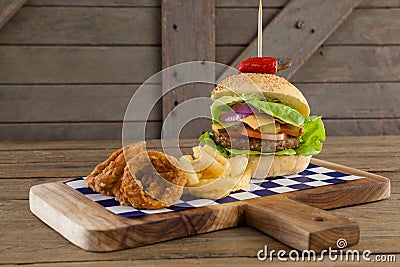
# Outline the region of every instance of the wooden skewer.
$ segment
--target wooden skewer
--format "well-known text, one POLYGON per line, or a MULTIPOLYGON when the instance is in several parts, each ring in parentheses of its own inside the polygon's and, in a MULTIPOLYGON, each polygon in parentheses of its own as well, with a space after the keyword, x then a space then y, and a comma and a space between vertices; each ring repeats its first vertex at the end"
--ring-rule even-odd
POLYGON ((262 20, 262 0, 260 0, 259 4, 258 21, 258 57, 262 57, 262 20))

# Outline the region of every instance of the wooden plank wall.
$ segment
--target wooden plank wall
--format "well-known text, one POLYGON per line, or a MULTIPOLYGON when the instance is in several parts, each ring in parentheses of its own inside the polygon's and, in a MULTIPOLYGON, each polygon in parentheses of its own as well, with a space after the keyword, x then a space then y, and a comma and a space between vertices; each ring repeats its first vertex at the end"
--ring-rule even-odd
POLYGON ((0 3, 0 28, 6 23, 7 23, 10 18, 25 4, 27 0, 2 0, 0 3))
MULTIPOLYGON (((208 61, 215 62, 215 0, 200 1, 198 0, 161 0, 162 18, 162 67, 164 71, 162 76, 163 96, 162 106, 163 112, 163 122, 163 138, 167 139, 180 137, 187 138, 197 138, 201 132, 210 129, 211 131, 211 120, 201 119, 197 111, 195 116, 197 117, 185 124, 180 116, 179 111, 186 113, 180 104, 188 100, 200 97, 208 97, 213 85, 209 84, 193 83, 179 86, 174 88, 177 84, 181 84, 183 78, 187 73, 187 67, 173 70, 167 68, 180 63, 194 61, 208 61), (184 125, 168 122, 168 118, 172 118, 184 125), (179 131, 179 136, 174 135, 179 131)), ((210 81, 215 81, 215 68, 205 68, 202 72, 202 77, 206 78, 210 81)), ((192 109, 200 108, 192 105, 189 106, 192 109)))
MULTIPOLYGON (((160 0, 28 0, 26 5, 0 30, 0 140, 57 140, 120 139, 122 121, 125 110, 131 96, 144 80, 161 69, 161 39, 160 0)), ((400 59, 400 2, 394 0, 364 1, 291 79, 303 92, 309 100, 313 113, 323 115, 329 135, 355 135, 400 134, 400 67, 398 63, 400 59)), ((216 0, 216 51, 216 61, 229 65, 256 35, 256 19, 258 1, 216 0)), ((148 137, 158 138, 162 117, 162 108, 160 103, 150 116, 151 121, 148 125, 148 137)), ((288 0, 273 0, 265 2, 264 17, 265 26, 281 9, 288 0)), ((142 104, 151 103, 160 92, 155 89, 142 104)), ((138 113, 137 123, 144 119, 138 113)))

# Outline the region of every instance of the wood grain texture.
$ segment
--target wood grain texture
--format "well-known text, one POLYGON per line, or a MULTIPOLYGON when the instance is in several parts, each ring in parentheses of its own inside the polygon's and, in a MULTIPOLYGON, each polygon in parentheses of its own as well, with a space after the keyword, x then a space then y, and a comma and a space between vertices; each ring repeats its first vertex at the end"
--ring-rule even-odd
POLYGON ((359 228, 356 222, 347 219, 317 208, 313 208, 309 206, 290 199, 282 198, 269 198, 268 200, 262 201, 253 201, 245 206, 246 222, 249 225, 271 236, 292 247, 302 250, 307 250, 311 249, 319 252, 328 247, 335 247, 336 241, 340 238, 344 238, 353 245, 358 243, 359 239, 359 228))
POLYGON ((339 237, 345 238, 350 246, 359 242, 359 228, 355 222, 297 202, 305 202, 309 205, 330 208, 352 205, 389 198, 390 194, 390 181, 386 178, 319 160, 312 159, 313 163, 329 168, 333 168, 344 172, 364 176, 365 178, 342 184, 333 185, 243 201, 205 207, 171 213, 166 213, 132 219, 123 218, 110 213, 100 206, 62 183, 52 183, 40 185, 31 188, 29 197, 31 211, 59 233, 76 245, 86 250, 95 251, 109 251, 135 247, 165 240, 217 230, 247 224, 269 234, 292 247, 299 249, 312 249, 318 251, 334 246, 339 237), (90 220, 82 220, 82 215, 76 214, 85 207, 85 215, 90 220), (324 194, 323 202, 315 196, 324 194), (352 197, 357 194, 357 198, 352 197))
MULTIPOLYGON (((93 265, 101 267, 116 266, 155 266, 176 267, 197 266, 195 265, 206 266, 212 266, 229 267, 234 264, 240 266, 248 267, 259 266, 264 266, 268 263, 268 266, 285 266, 283 267, 294 265, 290 262, 281 262, 276 259, 270 262, 261 261, 254 257, 247 258, 235 257, 231 256, 229 259, 216 257, 211 258, 179 259, 157 260, 122 260, 110 262, 106 261, 79 262, 79 265, 84 267, 93 265)), ((320 262, 311 262, 306 266, 326 266, 328 265, 334 267, 342 267, 344 263, 335 262, 331 262, 326 255, 320 262)), ((381 266, 385 267, 389 266, 393 266, 393 262, 380 262, 374 266, 381 266)), ((58 263, 51 265, 56 267, 65 266, 71 266, 70 263, 58 263)), ((363 266, 359 263, 347 263, 348 266, 363 266)), ((41 267, 50 266, 46 264, 37 264, 41 267)), ((398 258, 400 254, 394 254, 398 258)))
POLYGON ((400 59, 400 46, 322 46, 303 66, 291 79, 292 82, 358 82, 362 81, 367 82, 374 82, 385 81, 387 82, 400 80, 400 67, 397 63, 400 59))
MULTIPOLYGON (((30 174, 26 171, 24 179, 0 179, 1 198, 0 203, 0 237, 7 242, 0 242, 0 263, 8 265, 25 264, 35 264, 41 266, 90 266, 94 265, 105 266, 141 266, 145 265, 184 266, 195 264, 226 266, 238 265, 249 266, 265 265, 284 266, 292 266, 291 262, 279 262, 275 256, 272 262, 260 262, 254 255, 267 244, 269 249, 284 250, 288 253, 292 249, 273 238, 249 227, 240 227, 179 239, 138 248, 110 253, 90 253, 76 247, 40 221, 29 210, 28 196, 29 186, 63 180, 69 178, 29 178, 30 174)), ((392 187, 390 199, 383 201, 337 209, 329 211, 344 217, 355 219, 359 225, 361 238, 358 244, 349 249, 372 250, 372 256, 379 254, 397 254, 397 260, 400 256, 400 226, 398 222, 400 218, 400 172, 392 169, 398 165, 400 138, 396 136, 378 137, 358 137, 329 137, 319 158, 365 170, 382 169, 377 174, 390 178, 392 187), (386 158, 383 153, 387 149, 386 158)), ((97 150, 102 155, 102 150, 115 150, 121 146, 121 141, 61 141, 56 142, 0 142, 0 150, 12 153, 26 151, 30 153, 35 150, 52 152, 54 156, 53 161, 50 154, 46 156, 51 162, 64 161, 72 150, 81 151, 83 157, 86 150, 97 150), (59 158, 57 151, 67 150, 59 158)), ((306 263, 312 266, 342 266, 342 262, 332 262, 328 260, 322 263, 306 263)), ((29 155, 17 154, 11 157, 22 163, 29 160, 29 155)), ((186 140, 184 147, 197 145, 196 140, 186 140)), ((57 177, 56 167, 52 172, 48 172, 49 177, 57 177)), ((364 262, 353 262, 353 266, 365 266, 364 262)), ((380 266, 393 266, 393 263, 379 263, 380 266)), ((160 142, 156 140, 149 142, 155 146, 160 142)))
POLYGON ((24 178, 28 177, 32 178, 55 177, 62 177, 67 178, 87 176, 95 167, 100 161, 93 161, 91 162, 73 162, 39 163, 7 164, 1 164, 2 169, 0 171, 0 177, 5 179, 20 178, 24 178), (59 173, 55 176, 50 175, 55 173, 59 173))
POLYGON ((324 123, 326 130, 327 135, 334 136, 364 135, 369 135, 373 136, 380 135, 396 135, 400 134, 400 118, 383 118, 381 119, 336 119, 330 120, 328 119, 324 120, 324 123))
MULTIPOLYGON (((212 66, 204 65, 204 69, 201 74, 196 71, 193 71, 198 75, 189 80, 190 84, 182 85, 178 88, 176 85, 181 83, 180 81, 188 79, 187 68, 176 69, 172 70, 167 68, 179 63, 193 61, 215 61, 215 4, 214 0, 205 1, 187 0, 162 0, 162 65, 164 70, 163 75, 163 92, 168 92, 163 97, 162 107, 164 120, 169 116, 176 116, 174 108, 188 100, 203 96, 207 97, 214 86, 207 84, 192 83, 201 78, 211 82, 215 82, 215 70, 212 66)), ((180 136, 184 138, 195 138, 209 125, 209 121, 197 120, 194 124, 181 131, 180 136)), ((166 135, 175 130, 176 125, 167 124, 165 130, 166 135)), ((193 102, 191 110, 196 110, 196 102, 193 102)), ((194 120, 199 117, 193 117, 194 120)))
POLYGON ((214 30, 215 24, 215 5, 214 1, 178 1, 162 0, 162 29, 163 51, 163 68, 167 67, 180 63, 193 60, 213 60, 215 57, 214 44, 215 46, 215 34, 214 30))
MULTIPOLYGON (((138 248, 131 250, 110 253, 89 253, 74 246, 40 221, 29 210, 29 204, 27 200, 15 200, 11 201, 1 201, 2 218, 0 232, 8 242, 1 247, 6 252, 0 260, 1 263, 38 263, 49 262, 53 263, 68 262, 87 262, 106 260, 110 262, 122 260, 171 260, 171 254, 176 258, 223 258, 227 261, 232 257, 254 258, 256 253, 266 245, 271 249, 290 251, 290 248, 276 240, 249 227, 241 227, 204 234, 138 248), (30 243, 21 241, 30 238, 30 243), (36 253, 43 250, 49 253, 36 253)), ((361 250, 371 249, 373 254, 386 253, 399 253, 400 247, 398 242, 400 227, 397 223, 400 214, 397 208, 400 203, 397 195, 387 200, 368 204, 339 209, 332 212, 348 218, 356 218, 360 226, 361 236, 360 243, 350 248, 361 250), (383 247, 382 243, 388 244, 383 247), (378 215, 382 219, 377 219, 378 215)))
MULTIPOLYGON (((10 178, 14 175, 23 178, 29 178, 30 173, 38 177, 64 177, 56 170, 66 168, 67 164, 72 163, 70 170, 78 175, 86 175, 90 168, 97 162, 104 160, 111 152, 121 147, 121 141, 59 141, 57 142, 4 142, 0 143, 0 161, 2 173, 2 178, 10 178)), ((377 172, 395 172, 400 171, 398 164, 399 156, 398 146, 400 146, 400 138, 397 136, 386 136, 383 138, 378 136, 348 137, 333 137, 329 136, 324 144, 322 152, 318 156, 318 158, 368 171, 377 172), (375 160, 377 157, 382 161, 375 160)), ((194 139, 189 139, 180 141, 182 149, 190 153, 191 147, 198 145, 198 141, 194 139)), ((149 140, 146 145, 153 149, 160 149, 161 145, 160 140, 149 140)))
MULTIPOLYGON (((216 46, 223 45, 225 46, 230 45, 247 45, 252 41, 257 34, 257 23, 258 9, 241 8, 220 8, 216 9, 216 46)), ((278 13, 282 9, 278 8, 263 8, 263 24, 264 28, 278 13)))
MULTIPOLYGON (((1 164, 0 178, 10 179, 13 178, 45 177, 49 178, 58 177, 76 177, 85 176, 93 170, 97 163, 104 159, 105 153, 100 151, 99 154, 99 160, 87 161, 80 162, 72 160, 67 160, 64 162, 55 161, 43 163, 41 162, 33 162, 7 163, 1 164)), ((322 159, 332 161, 341 164, 349 165, 355 168, 361 168, 367 171, 374 172, 396 172, 400 171, 398 164, 400 157, 397 155, 393 156, 394 151, 384 152, 379 152, 373 153, 372 149, 368 152, 362 149, 359 149, 362 154, 356 158, 354 158, 354 151, 358 151, 357 147, 344 149, 335 153, 329 154, 322 152, 318 157, 322 159), (382 161, 377 161, 375 157, 379 157, 382 161)), ((191 148, 183 149, 183 153, 191 153, 191 148)), ((327 151, 331 150, 331 148, 326 147, 327 151)), ((363 144, 358 147, 364 146, 363 144)), ((62 158, 62 152, 60 156, 62 158)))
MULTIPOLYGON (((22 86, 4 85, 0 85, 0 104, 2 112, 0 112, 0 122, 92 122, 123 121, 128 103, 137 91, 140 86, 139 84, 123 85, 118 84, 116 85, 28 85, 22 86)), ((138 107, 130 118, 135 121, 143 121, 147 119, 153 121, 158 121, 162 119, 162 114, 161 101, 157 101, 162 92, 161 86, 153 85, 146 85, 146 93, 142 99, 142 107, 138 107), (144 107, 151 106, 156 103, 151 113, 147 114, 144 107)))
POLYGON ((234 205, 222 207, 218 209, 212 208, 199 208, 198 213, 191 209, 184 214, 176 213, 167 213, 160 216, 148 216, 139 218, 135 220, 125 218, 112 214, 97 204, 91 201, 76 191, 61 183, 51 183, 46 185, 42 185, 42 190, 37 186, 31 189, 30 194, 30 203, 31 211, 73 243, 78 246, 86 250, 93 251, 110 251, 123 249, 171 239, 240 225, 239 224, 239 209, 234 205), (70 214, 83 209, 87 211, 86 213, 90 220, 85 220, 79 219, 79 216, 71 219, 70 214), (48 194, 56 196, 62 202, 48 202, 47 198, 48 194), (71 197, 69 202, 65 202, 60 192, 68 193, 71 197), (61 221, 66 220, 71 223, 67 226, 61 221), (43 206, 49 211, 43 214, 43 206), (79 236, 85 236, 88 238, 75 238, 79 236), (74 234, 79 230, 81 231, 79 235, 74 234), (51 216, 57 213, 60 217, 51 216))
POLYGON ((155 73, 161 69, 161 50, 157 47, 52 47, 6 46, 0 46, 0 75, 2 78, 0 83, 5 84, 37 84, 54 83, 58 84, 89 83, 141 83, 155 73), (34 68, 26 66, 38 66, 34 68))
MULTIPOLYGON (((21 142, 12 146, 3 143, 0 149, 0 164, 23 163, 52 163, 61 161, 64 162, 91 162, 104 160, 114 151, 121 147, 121 141, 106 141, 107 146, 103 144, 105 141, 79 141, 61 142, 37 142, 38 144, 30 142, 21 142), (45 148, 45 143, 50 143, 45 148)), ((369 142, 360 142, 352 145, 344 144, 347 147, 339 147, 333 143, 343 137, 329 137, 323 144, 323 150, 319 156, 333 156, 342 155, 342 157, 350 157, 356 152, 362 153, 367 158, 375 155, 381 157, 386 153, 395 158, 397 157, 398 147, 400 142, 391 136, 386 136, 383 138, 379 136, 371 136, 370 139, 378 144, 372 146, 369 142), (391 145, 383 145, 378 143, 379 139, 385 139, 386 142, 392 141, 391 145), (329 154, 325 153, 325 150, 329 151, 329 154)), ((198 140, 188 140, 187 143, 181 144, 181 148, 186 150, 198 145, 198 140)), ((147 142, 147 147, 156 150, 162 149, 160 142, 150 142, 151 140, 147 142)), ((363 162, 368 166, 373 162, 363 162)))
MULTIPOLYGON (((233 8, 243 7, 254 8, 258 8, 259 2, 258 0, 249 0, 245 1, 237 0, 216 0, 216 7, 222 8, 220 7, 233 8)), ((262 1, 263 7, 283 7, 291 0, 283 0, 265 1, 266 0, 262 1)))
MULTIPOLYGON (((156 0, 138 0, 134 1, 128 0, 28 0, 27 5, 30 6, 94 6, 107 6, 111 7, 116 6, 137 7, 137 6, 160 7, 160 1, 156 0)), ((259 1, 253 0, 247 1, 235 0, 215 0, 216 7, 257 7, 259 1)), ((289 0, 275 0, 273 1, 264 1, 263 6, 268 7, 281 7, 285 5, 289 0)), ((389 2, 388 0, 383 2, 389 2)))
POLYGON ((132 8, 120 7, 116 8, 76 7, 23 7, 9 24, 4 27, 0 33, 0 43, 5 44, 37 44, 92 45, 160 45, 161 38, 160 23, 160 8, 132 8))
MULTIPOLYGON (((93 170, 97 163, 104 159, 102 156, 101 160, 93 161, 76 162, 72 161, 60 162, 38 163, 7 163, 1 165, 0 178, 8 179, 13 178, 46 177, 50 178, 55 177, 78 177, 85 176, 93 170)), ((342 164, 347 164, 357 168, 362 168, 365 170, 373 172, 400 171, 400 167, 398 165, 399 157, 390 155, 383 153, 377 153, 375 155, 371 152, 354 159, 354 156, 349 153, 343 153, 343 157, 340 153, 329 155, 325 155, 322 153, 319 157, 325 160, 333 161, 342 164), (385 163, 381 163, 375 159, 373 159, 374 155, 382 159, 385 163), (368 164, 368 167, 362 167, 368 164)), ((191 152, 190 148, 182 151, 187 154, 191 152)), ((105 154, 100 152, 99 154, 103 155, 105 154)))
MULTIPOLYGON (((23 141, 41 141, 50 140, 54 141, 71 140, 88 140, 95 138, 98 140, 121 140, 122 130, 122 122, 68 122, 63 123, 55 122, 53 123, 9 123, 11 124, 5 123, 0 124, 0 141, 7 141, 14 140, 23 141)), ((153 121, 148 122, 127 122, 134 130, 130 131, 130 138, 137 140, 141 140, 144 139, 142 133, 143 125, 146 124, 146 138, 160 138, 161 122, 153 121)))
MULTIPOLYGON (((161 45, 160 16, 160 8, 128 8, 120 7, 116 8, 76 7, 47 7, 24 7, 0 30, 0 44, 71 45, 142 45, 157 46, 161 45), (146 32, 142 30, 145 26, 146 32)), ((400 25, 397 19, 398 9, 355 9, 342 25, 323 43, 327 45, 396 45, 400 44, 400 39, 397 33, 400 29, 400 25), (372 22, 371 18, 380 18, 375 20, 372 22)), ((257 10, 253 8, 246 8, 242 7, 230 8, 226 7, 215 9, 215 42, 217 46, 233 46, 238 45, 245 46, 253 40, 257 33, 257 20, 252 18, 257 16, 257 10), (246 18, 246 23, 241 22, 246 18)), ((263 17, 263 25, 266 26, 279 12, 281 8, 264 8, 263 17)))
POLYGON ((26 3, 26 0, 2 0, 0 3, 0 29, 5 25, 14 14, 26 3))
MULTIPOLYGON (((31 6, 95 6, 119 7, 123 6, 130 7, 139 7, 143 6, 150 7, 160 7, 160 1, 156 0, 137 0, 133 1, 129 0, 28 0, 26 5, 31 6)), ((259 1, 257 0, 248 0, 244 1, 240 0, 215 0, 216 7, 244 7, 257 8, 259 1)), ((393 8, 400 7, 400 3, 396 0, 382 0, 378 1, 374 0, 363 0, 359 6, 365 8, 393 8)), ((286 5, 290 0, 279 0, 267 1, 263 0, 263 7, 282 7, 286 5)))
MULTIPOLYGON (((53 44, 76 45, 149 45, 153 46, 161 44, 160 18, 160 8, 126 8, 122 7, 114 8, 78 7, 27 7, 22 8, 18 14, 0 31, 0 44, 24 44, 47 45, 53 44)), ((216 38, 216 45, 239 44, 245 45, 250 42, 254 37, 257 21, 250 20, 244 24, 239 22, 245 17, 253 17, 255 10, 244 8, 238 8, 232 9, 224 8, 215 10, 216 38)), ((265 8, 263 17, 265 25, 279 12, 279 8, 265 8)))
MULTIPOLYGON (((398 34, 400 28, 400 24, 396 18, 400 15, 398 9, 355 9, 347 18, 332 34, 324 43, 324 45, 396 45, 400 44, 400 38, 398 34)), ((257 16, 257 10, 248 8, 241 7, 232 9, 226 8, 220 8, 216 10, 216 45, 232 46, 239 45, 245 46, 251 42, 257 34, 257 19, 250 19, 257 16), (246 23, 240 23, 246 18, 246 23)), ((278 8, 265 8, 263 14, 264 27, 281 10, 278 8)), ((269 46, 266 51, 271 50, 269 46)))
POLYGON ((53 182, 61 182, 66 180, 66 178, 31 178, 33 177, 25 179, 0 179, 0 190, 3 190, 3 192, 0 196, 0 201, 5 200, 29 200, 29 189, 33 186, 53 182), (14 186, 11 188, 8 187, 11 182, 14 186))
POLYGON ((324 119, 339 118, 343 119, 358 118, 356 119, 366 118, 370 119, 375 118, 400 118, 400 109, 397 108, 400 101, 399 87, 400 83, 296 83, 295 86, 301 91, 308 101, 311 108, 311 113, 322 115, 324 119))
MULTIPOLYGON (((0 200, 29 200, 29 189, 33 186, 53 182, 59 182, 64 181, 69 178, 61 177, 56 177, 57 175, 50 176, 49 178, 45 177, 34 178, 27 174, 27 177, 13 178, 0 178, 0 189, 3 192, 0 196, 0 200), (9 184, 13 184, 12 188, 9 188, 9 184)), ((400 196, 400 171, 394 171, 392 172, 384 171, 382 172, 376 172, 374 173, 390 179, 391 183, 391 193, 392 197, 400 196)), ((104 158, 100 158, 97 162, 104 160, 104 158)), ((56 171, 53 172, 56 173, 56 171)))
POLYGON ((95 149, 99 150, 106 149, 114 149, 116 150, 121 147, 121 140, 110 140, 106 141, 102 140, 78 141, 70 141, 34 141, 28 142, 24 141, 16 142, 0 142, 0 151, 23 151, 46 150, 54 150, 56 151, 61 150, 78 150, 95 149))
MULTIPOLYGON (((78 149, 52 150, 39 150, 39 149, 23 151, 18 150, 16 151, 0 151, 0 164, 8 164, 31 163, 40 163, 69 162, 99 162, 103 161, 117 149, 117 147, 110 149, 85 149, 85 153, 78 149)), ((118 145, 121 146, 121 143, 118 145)))
MULTIPOLYGON (((264 55, 267 50, 269 54, 279 58, 291 57, 294 60, 292 66, 288 69, 281 71, 280 75, 289 78, 299 69, 318 48, 330 35, 347 17, 358 4, 360 0, 353 0, 336 2, 326 1, 322 3, 309 0, 295 0, 288 3, 282 10, 268 25, 263 31, 263 45, 264 55), (298 21, 302 21, 305 25, 299 28, 295 26, 298 21), (312 6, 315 8, 306 8, 312 6)), ((256 56, 257 44, 257 39, 254 39, 248 46, 230 65, 236 67, 243 59, 256 56)))
MULTIPOLYGON (((120 89, 121 83, 140 83, 162 66, 153 58, 160 57, 160 31, 159 26, 160 3, 156 1, 81 1, 46 1, 42 0, 24 7, 0 30, 0 53, 4 48, 0 64, 1 84, 39 84, 44 88, 27 94, 35 101, 21 95, 29 89, 18 87, 0 88, 1 99, 11 99, 4 103, 1 122, 11 123, 20 122, 91 122, 95 123, 120 121, 127 99, 120 95, 114 95, 104 104, 116 107, 104 112, 100 109, 91 107, 114 86, 120 89), (73 84, 101 84, 105 87, 82 93, 85 97, 78 97, 81 86, 73 84), (65 83, 65 89, 51 93, 53 86, 45 87, 47 83, 59 88, 65 83), (143 55, 140 66, 134 61, 135 53, 143 55), (70 111, 64 114, 58 106, 68 106, 70 111), (83 101, 91 112, 79 112, 84 108, 83 101), (72 98, 69 102, 63 101, 63 97, 72 98), (111 52, 102 54, 102 48, 111 52), (145 24, 147 31, 141 31, 145 24), (130 75, 131 70, 138 75, 130 75), (35 64, 36 68, 27 67, 35 64)), ((398 82, 396 59, 398 52, 398 33, 396 1, 363 1, 360 5, 325 43, 324 47, 311 58, 318 60, 317 68, 325 71, 316 75, 314 63, 307 65, 306 74, 296 78, 299 83, 328 83, 326 88, 340 88, 332 83, 339 83, 343 87, 338 90, 343 97, 336 104, 343 112, 337 112, 331 101, 321 106, 322 94, 318 94, 317 84, 307 97, 312 104, 313 113, 322 115, 327 119, 341 119, 334 122, 328 121, 330 134, 364 134, 361 119, 373 119, 367 122, 373 126, 368 134, 398 133, 396 101, 395 84, 386 87, 388 81, 398 82), (351 94, 343 83, 375 83, 367 87, 366 94, 359 94, 363 85, 354 85, 357 93, 351 94), (329 57, 325 58, 324 48, 329 49, 329 57), (391 118, 387 123, 377 118, 391 118), (350 100, 358 105, 346 105, 350 100), (373 108, 366 107, 374 100, 373 108), (388 94, 394 94, 391 99, 388 94)), ((245 44, 255 36, 254 19, 242 24, 240 18, 252 17, 257 11, 257 1, 217 0, 215 14, 216 61, 229 64, 245 48, 245 44)), ((265 25, 288 1, 266 1, 264 23, 265 25)), ((93 133, 79 139, 102 139, 105 135, 93 133)), ((161 121, 160 105, 158 111, 152 114, 151 120, 161 121)), ((324 89, 327 98, 339 99, 334 93, 324 89)), ((305 73, 302 67, 300 74, 305 73)), ((25 140, 32 138, 26 135, 25 140)), ((7 140, 13 140, 11 135, 7 140)))
MULTIPOLYGON (((95 166, 97 162, 104 160, 109 154, 105 152, 99 151, 99 155, 96 160, 95 152, 89 152, 88 157, 92 156, 93 160, 87 160, 81 161, 72 159, 68 159, 63 163, 57 162, 55 159, 68 157, 62 153, 61 154, 48 162, 44 163, 38 160, 35 163, 34 160, 19 160, 19 163, 10 164, 9 160, 4 162, 1 167, 2 167, 1 178, 11 178, 48 177, 70 177, 66 174, 68 171, 68 166, 70 166, 70 171, 74 173, 75 176, 85 176, 95 166), (18 171, 13 167, 17 167, 25 171, 18 171)), ((363 145, 361 145, 357 148, 343 149, 328 155, 325 153, 320 153, 319 158, 343 164, 347 164, 356 168, 361 168, 368 171, 378 173, 385 172, 399 172, 400 168, 395 164, 399 161, 397 156, 386 155, 395 153, 389 150, 386 152, 377 152, 374 154, 372 150, 366 152, 366 150, 362 149, 363 145), (352 155, 354 150, 359 150, 363 155, 356 159, 352 155), (375 156, 381 158, 385 163, 380 164, 376 160, 372 159, 375 156), (362 167, 366 165, 369 167, 362 167)), ((332 150, 330 146, 324 145, 326 150, 332 150)), ((190 149, 184 149, 184 153, 190 153, 190 149)), ((69 152, 68 155, 75 155, 69 152)), ((47 152, 51 150, 43 150, 47 152)))
POLYGON ((70 6, 77 7, 82 6, 99 7, 160 7, 160 0, 134 0, 136 1, 128 0, 28 0, 27 6, 61 6, 66 7, 70 6))
POLYGON ((381 1, 369 0, 363 0, 360 6, 362 7, 369 8, 367 7, 376 8, 393 8, 400 7, 400 3, 396 0, 385 0, 381 1))
MULTIPOLYGON (((315 54, 307 62, 290 81, 295 83, 300 82, 324 82, 328 83, 339 82, 358 82, 362 81, 375 82, 386 81, 384 82, 398 81, 396 74, 397 66, 393 62, 398 56, 399 46, 327 46, 321 46, 315 54), (322 72, 315 72, 315 64, 319 68, 323 68, 324 71, 329 71, 326 75, 322 72), (371 77, 361 75, 365 70, 371 77), (382 73, 375 73, 376 69, 381 69, 382 73), (326 52, 330 52, 329 57, 325 57, 326 52), (344 69, 337 67, 341 63, 344 69)), ((234 46, 218 46, 216 49, 216 61, 228 65, 240 55, 245 46, 236 45, 234 46)))
MULTIPOLYGON (((95 150, 112 149, 116 150, 120 148, 122 143, 121 140, 111 140, 103 141, 105 140, 98 141, 100 140, 73 141, 62 141, 22 142, 0 142, 0 151, 21 151, 44 150, 95 150)), ((190 148, 199 144, 197 139, 181 139, 179 143, 181 147, 186 148, 190 148)), ((151 139, 146 141, 147 146, 151 148, 161 148, 161 143, 160 139, 151 139)))
MULTIPOLYGON (((3 59, 0 63, 0 72, 3 78, 0 83, 15 84, 27 83, 36 84, 49 84, 99 83, 141 83, 161 69, 161 50, 157 47, 90 47, 36 46, 27 47, 11 46, 0 46, 0 53, 3 59), (26 68, 24 64, 35 64, 41 67, 37 70, 26 68), (61 74, 67 72, 68 76, 61 74), (140 65, 136 63, 140 62, 144 63, 140 65)), ((216 51, 217 55, 216 61, 224 64, 231 60, 242 47, 218 47, 216 51)))
MULTIPOLYGON (((372 0, 362 0, 359 5, 360 8, 393 8, 400 7, 400 3, 396 0, 378 0, 380 1, 372 0)), ((244 1, 240 0, 216 0, 216 7, 243 7, 258 8, 259 0, 248 0, 244 1)), ((286 5, 290 0, 277 0, 269 1, 263 0, 263 6, 274 7, 282 7, 286 5)), ((30 0, 33 1, 46 1, 46 0, 30 0)), ((48 1, 52 0, 47 0, 48 1)))
MULTIPOLYGON (((400 37, 398 34, 400 27, 400 23, 398 19, 396 19, 399 15, 398 9, 355 9, 343 24, 328 38, 324 44, 331 45, 331 44, 354 45, 364 44, 383 45, 400 45, 400 37), (378 19, 370 19, 373 17, 378 19)), ((375 2, 381 2, 380 0, 375 2)))

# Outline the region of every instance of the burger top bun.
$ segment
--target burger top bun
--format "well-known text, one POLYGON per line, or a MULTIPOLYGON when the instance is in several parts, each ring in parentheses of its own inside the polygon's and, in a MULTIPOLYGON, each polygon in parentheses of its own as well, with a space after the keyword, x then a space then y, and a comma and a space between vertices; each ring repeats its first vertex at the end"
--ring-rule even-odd
POLYGON ((300 91, 292 84, 284 78, 272 74, 252 73, 243 73, 231 76, 223 80, 215 87, 211 93, 211 99, 215 101, 222 96, 239 95, 243 94, 248 95, 263 95, 268 100, 277 100, 282 103, 295 108, 301 114, 304 116, 308 116, 310 112, 310 109, 306 99, 300 91))

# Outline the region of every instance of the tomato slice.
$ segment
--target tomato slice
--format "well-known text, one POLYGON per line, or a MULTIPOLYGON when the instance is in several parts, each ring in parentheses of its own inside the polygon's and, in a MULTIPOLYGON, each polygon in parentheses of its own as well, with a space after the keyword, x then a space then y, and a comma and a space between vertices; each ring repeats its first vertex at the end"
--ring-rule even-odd
POLYGON ((266 140, 281 141, 286 139, 286 135, 285 133, 271 134, 262 134, 258 131, 245 127, 241 127, 243 128, 238 129, 239 133, 246 136, 253 138, 264 139, 266 140))
POLYGON ((286 128, 283 126, 281 126, 280 131, 280 132, 285 133, 292 136, 297 137, 298 137, 302 134, 300 132, 296 131, 286 128))

